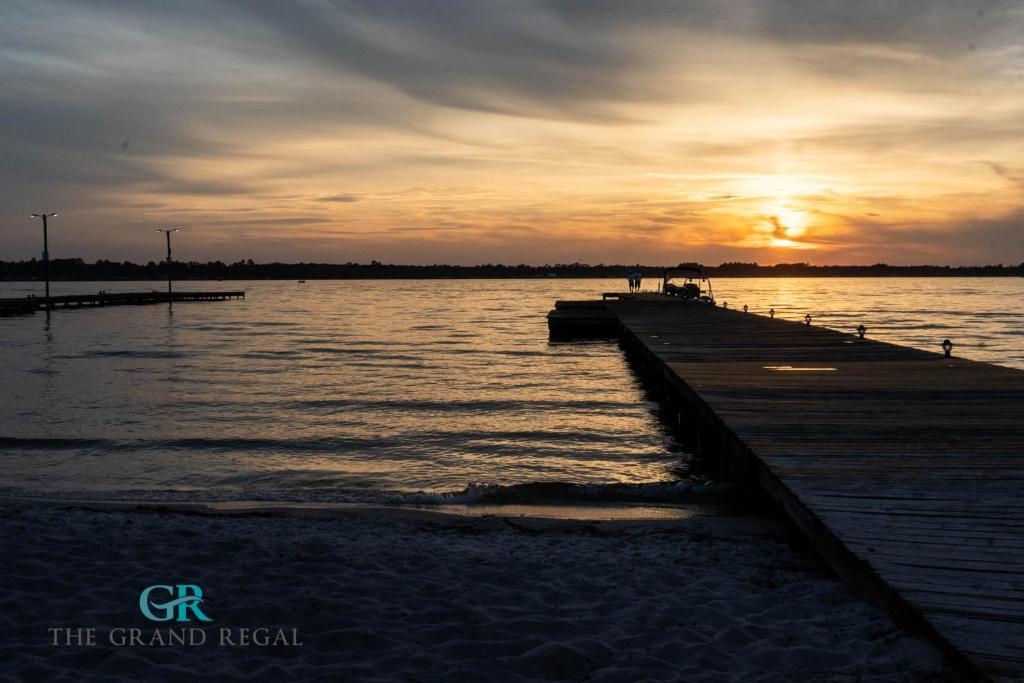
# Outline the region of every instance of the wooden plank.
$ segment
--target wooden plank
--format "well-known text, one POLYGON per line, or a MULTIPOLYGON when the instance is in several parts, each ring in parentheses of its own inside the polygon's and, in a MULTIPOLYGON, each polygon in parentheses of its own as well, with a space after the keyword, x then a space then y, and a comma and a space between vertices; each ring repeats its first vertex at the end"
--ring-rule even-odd
MULTIPOLYGON (((81 295, 65 295, 46 297, 33 297, 0 299, 0 313, 13 313, 49 309, 116 306, 121 305, 137 305, 167 303, 169 298, 165 291, 154 290, 150 292, 132 292, 85 294, 81 295)), ((245 290, 231 290, 229 291, 177 291, 170 294, 170 302, 203 302, 245 298, 245 290)))
POLYGON ((1024 680, 1024 372, 867 339, 804 324, 704 306, 654 300, 607 301, 607 308, 620 319, 624 339, 668 388, 673 404, 700 420, 700 430, 725 454, 743 463, 845 579, 921 625, 940 643, 982 675, 995 680, 1024 680))

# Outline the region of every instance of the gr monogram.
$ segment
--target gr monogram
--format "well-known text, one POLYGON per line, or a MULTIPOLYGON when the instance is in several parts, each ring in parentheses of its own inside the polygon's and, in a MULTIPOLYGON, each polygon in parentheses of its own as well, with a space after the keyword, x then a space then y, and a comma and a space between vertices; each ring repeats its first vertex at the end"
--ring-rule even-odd
POLYGON ((139 607, 143 615, 149 620, 161 622, 174 620, 178 622, 187 622, 191 620, 189 612, 200 621, 208 622, 212 621, 199 607, 203 601, 201 587, 191 584, 162 585, 158 584, 147 587, 139 596, 139 607), (154 592, 165 593, 168 599, 163 602, 155 602, 151 596, 154 592))

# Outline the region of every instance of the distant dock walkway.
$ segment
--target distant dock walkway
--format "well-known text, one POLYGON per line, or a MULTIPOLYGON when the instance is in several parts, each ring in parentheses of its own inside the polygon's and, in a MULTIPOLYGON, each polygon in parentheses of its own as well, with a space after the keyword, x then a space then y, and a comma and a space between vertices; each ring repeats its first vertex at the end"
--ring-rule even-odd
POLYGON ((624 343, 637 352, 677 418, 698 432, 704 452, 721 455, 756 479, 843 578, 858 590, 921 628, 967 668, 991 680, 1024 680, 1024 371, 894 345, 802 323, 704 305, 679 302, 655 295, 608 302, 563 302, 563 314, 575 312, 607 329, 609 315, 624 343))
POLYGON ((130 305, 141 305, 174 302, 205 302, 244 298, 245 291, 185 291, 169 293, 159 291, 141 292, 82 294, 46 297, 0 298, 0 316, 7 315, 29 314, 39 310, 130 305))

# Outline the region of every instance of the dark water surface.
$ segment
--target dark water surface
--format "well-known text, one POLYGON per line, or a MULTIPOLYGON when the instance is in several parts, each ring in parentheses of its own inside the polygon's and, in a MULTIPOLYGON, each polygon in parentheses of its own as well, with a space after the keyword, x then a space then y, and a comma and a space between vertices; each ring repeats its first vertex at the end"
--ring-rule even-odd
MULTIPOLYGON (((190 498, 265 498, 306 500, 372 500, 466 490, 468 485, 558 481, 594 484, 672 482, 683 451, 659 421, 616 343, 549 344, 544 316, 556 298, 593 298, 622 285, 617 280, 353 281, 182 283, 181 288, 247 289, 245 301, 93 309, 0 319, 2 403, 0 407, 0 469, 5 493, 190 498)), ((877 338, 933 349, 945 336, 953 339, 960 355, 1024 368, 1021 332, 1024 315, 1020 279, 716 280, 717 298, 759 310, 774 306, 782 317, 801 318, 810 311, 817 323, 848 330, 863 322, 877 338)), ((154 283, 57 283, 55 293, 151 289, 154 283)), ((0 296, 21 295, 39 289, 35 283, 4 283, 0 296)), ((474 486, 461 499, 471 499, 482 487, 474 486)))

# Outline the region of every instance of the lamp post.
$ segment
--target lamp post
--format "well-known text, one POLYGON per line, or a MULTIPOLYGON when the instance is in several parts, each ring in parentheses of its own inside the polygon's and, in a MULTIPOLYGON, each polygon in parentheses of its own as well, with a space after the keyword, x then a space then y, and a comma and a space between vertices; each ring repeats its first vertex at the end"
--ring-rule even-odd
POLYGON ((172 282, 171 265, 172 261, 171 252, 171 233, 179 231, 175 228, 172 229, 159 229, 156 231, 165 233, 166 237, 167 251, 166 263, 167 269, 167 281, 168 301, 171 302, 172 292, 172 282))
POLYGON ((32 213, 30 217, 37 218, 41 218, 43 226, 44 248, 42 255, 44 264, 45 294, 47 301, 47 309, 51 308, 49 300, 50 295, 49 278, 48 232, 47 223, 49 217, 56 217, 58 213, 32 213))

